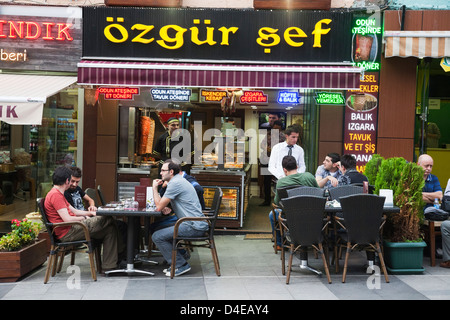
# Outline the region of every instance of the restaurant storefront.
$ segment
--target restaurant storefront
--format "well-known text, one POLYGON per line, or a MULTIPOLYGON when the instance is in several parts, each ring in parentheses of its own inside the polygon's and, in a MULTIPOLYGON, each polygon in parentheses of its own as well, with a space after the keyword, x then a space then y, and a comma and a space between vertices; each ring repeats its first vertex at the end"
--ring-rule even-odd
POLYGON ((138 183, 141 177, 155 177, 149 166, 156 167, 148 148, 142 145, 141 119, 150 118, 154 141, 165 131, 164 122, 170 116, 178 116, 184 129, 191 130, 193 140, 200 146, 196 150, 197 160, 190 170, 204 187, 218 185, 230 189, 226 192, 228 211, 222 215, 223 227, 242 227, 248 196, 248 183, 260 175, 258 163, 261 141, 266 131, 260 129, 261 120, 271 112, 280 113, 284 127, 297 123, 303 130, 301 145, 304 149, 307 170, 313 173, 327 152, 351 153, 358 157, 361 169, 376 150, 376 139, 381 33, 381 18, 345 10, 317 11, 282 11, 214 9, 122 8, 83 8, 83 58, 78 64, 78 84, 93 87, 86 94, 84 154, 95 155, 83 159, 85 187, 101 185, 109 201, 120 197, 122 186, 128 183, 138 183), (230 153, 218 147, 217 139, 226 128, 236 129, 230 159, 222 161, 230 153))
MULTIPOLYGON (((386 44, 383 60, 384 71, 382 73, 391 75, 383 81, 385 85, 383 107, 392 109, 390 121, 398 123, 396 141, 389 146, 384 142, 382 148, 387 156, 395 155, 404 157, 409 160, 415 160, 421 153, 429 153, 434 159, 433 174, 437 175, 444 189, 450 176, 450 172, 447 165, 450 160, 450 103, 450 74, 445 64, 450 54, 450 26, 449 22, 450 10, 408 10, 404 7, 399 21, 397 11, 386 11, 385 16, 385 29, 384 40, 386 44)), ((390 135, 383 129, 381 134, 390 135)))
POLYGON ((77 80, 76 73, 76 65, 81 56, 81 8, 14 6, 0 6, 0 111, 1 131, 0 162, 2 175, 10 173, 11 181, 3 179, 1 187, 6 205, 12 202, 11 190, 7 185, 12 182, 18 186, 12 190, 20 198, 25 200, 19 190, 29 190, 31 198, 43 195, 47 189, 51 188, 51 176, 55 167, 66 163, 77 164, 76 144, 77 138, 78 89, 74 86, 77 80))

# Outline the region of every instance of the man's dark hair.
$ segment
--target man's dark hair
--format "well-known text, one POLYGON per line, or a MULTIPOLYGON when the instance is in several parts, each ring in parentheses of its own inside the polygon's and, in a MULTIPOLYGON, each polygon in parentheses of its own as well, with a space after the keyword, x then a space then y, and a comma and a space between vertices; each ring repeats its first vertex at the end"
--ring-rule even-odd
POLYGON ((281 127, 283 127, 283 122, 281 120, 277 120, 273 122, 273 126, 277 125, 281 127))
POLYGON ((341 156, 341 166, 346 167, 344 168, 348 170, 351 169, 355 169, 357 163, 355 157, 349 154, 344 154, 346 155, 341 156))
POLYGON ((340 161, 341 159, 340 155, 337 153, 328 153, 327 156, 331 158, 332 163, 335 163, 340 161))
POLYGON ((78 167, 71 167, 72 172, 72 176, 76 178, 81 178, 82 174, 81 173, 81 169, 78 167))
POLYGON ((288 171, 296 170, 298 168, 297 165, 296 159, 292 156, 284 156, 282 160, 282 167, 288 171))
POLYGON ((181 166, 178 162, 171 159, 167 159, 164 163, 167 163, 168 165, 168 170, 173 170, 173 175, 179 174, 181 170, 181 166))
POLYGON ((290 133, 300 133, 300 131, 298 127, 299 126, 290 125, 292 126, 287 127, 286 131, 285 129, 285 134, 288 136, 292 134, 290 133))
POLYGON ((276 115, 280 120, 281 118, 281 113, 277 112, 269 112, 269 115, 276 115))
POLYGON ((63 166, 56 168, 52 176, 53 185, 60 186, 65 184, 68 179, 70 181, 72 173, 72 171, 69 167, 63 166))

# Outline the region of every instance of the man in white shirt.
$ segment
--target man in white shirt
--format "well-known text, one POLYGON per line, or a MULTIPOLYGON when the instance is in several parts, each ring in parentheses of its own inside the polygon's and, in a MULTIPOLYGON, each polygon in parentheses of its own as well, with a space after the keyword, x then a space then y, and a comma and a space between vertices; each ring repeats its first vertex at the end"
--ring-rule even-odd
POLYGON ((296 144, 299 137, 299 129, 295 126, 289 126, 285 131, 286 140, 277 144, 272 148, 271 155, 269 160, 269 164, 268 171, 278 179, 279 179, 285 176, 282 166, 282 159, 288 155, 292 155, 296 160, 298 169, 296 170, 300 173, 305 172, 306 166, 304 160, 304 152, 303 148, 296 144))

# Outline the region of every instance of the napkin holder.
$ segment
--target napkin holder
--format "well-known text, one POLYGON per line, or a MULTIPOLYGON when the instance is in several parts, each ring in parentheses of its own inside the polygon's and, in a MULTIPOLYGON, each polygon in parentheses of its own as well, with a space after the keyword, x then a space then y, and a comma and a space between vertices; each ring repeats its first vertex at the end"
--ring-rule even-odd
POLYGON ((380 189, 379 192, 379 196, 383 196, 385 197, 385 201, 384 206, 388 206, 391 207, 394 205, 393 202, 393 190, 389 189, 380 189))

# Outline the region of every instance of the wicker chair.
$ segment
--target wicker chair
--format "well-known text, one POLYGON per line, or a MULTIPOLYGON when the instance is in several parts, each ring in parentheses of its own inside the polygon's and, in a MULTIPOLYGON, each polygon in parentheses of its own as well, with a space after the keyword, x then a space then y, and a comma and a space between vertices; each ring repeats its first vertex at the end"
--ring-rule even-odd
MULTIPOLYGON (((273 248, 276 255, 278 253, 276 237, 276 233, 277 231, 281 233, 282 233, 279 222, 279 220, 274 213, 273 216, 273 221, 274 228, 273 233, 274 243, 273 248)), ((278 199, 280 200, 288 197, 288 195, 287 191, 291 189, 303 187, 304 186, 298 185, 291 185, 293 186, 288 186, 279 188, 277 189, 278 199)), ((272 211, 275 212, 275 210, 281 211, 278 217, 282 216, 282 210, 279 206, 274 203, 272 203, 272 211)), ((283 239, 283 234, 281 234, 281 238, 283 239)))
POLYGON ((302 195, 282 199, 283 212, 286 214, 286 222, 290 237, 290 254, 288 268, 288 272, 286 278, 286 284, 289 284, 292 265, 293 256, 300 248, 311 247, 318 251, 322 258, 325 271, 329 283, 331 283, 331 278, 329 272, 327 260, 324 253, 322 244, 323 238, 323 222, 326 199, 327 198, 307 195, 302 195))
POLYGON ((218 199, 213 199, 213 203, 215 204, 213 215, 206 215, 203 217, 185 217, 178 219, 174 227, 172 254, 171 272, 170 277, 173 278, 175 274, 176 264, 176 256, 177 250, 182 248, 189 249, 193 247, 205 247, 210 249, 212 256, 217 276, 220 276, 220 267, 217 253, 214 238, 214 231, 223 195, 221 188, 217 187, 214 197, 218 199), (178 235, 178 229, 181 223, 185 221, 198 221, 201 220, 209 222, 209 229, 205 232, 204 236, 194 237, 183 237, 178 235))
POLYGON ((300 186, 302 187, 299 187, 287 190, 287 193, 288 197, 291 197, 299 195, 311 195, 315 196, 324 197, 324 189, 315 187, 304 186, 300 186))
POLYGON ((104 206, 107 204, 102 191, 100 185, 97 186, 97 191, 100 202, 101 205, 104 206))
POLYGON ((97 268, 100 273, 101 271, 101 263, 100 252, 91 238, 88 230, 86 226, 80 222, 72 222, 50 223, 47 218, 47 214, 45 208, 45 198, 38 200, 38 205, 51 242, 50 253, 44 280, 44 285, 48 282, 50 274, 50 269, 52 269, 52 276, 61 270, 62 265, 65 254, 71 253, 71 265, 75 264, 75 252, 83 252, 88 253, 91 272, 92 277, 95 282, 97 279, 94 261, 94 255, 97 262, 97 268), (54 231, 56 228, 61 227, 71 226, 74 225, 81 225, 85 233, 85 239, 76 241, 66 242, 62 242, 55 236, 54 231), (58 262, 58 257, 59 259, 59 265, 58 262))
MULTIPOLYGON (((378 254, 386 282, 390 282, 389 281, 380 244, 380 231, 383 221, 383 209, 385 198, 376 195, 364 194, 357 194, 340 198, 344 218, 345 222, 345 226, 341 225, 347 232, 343 235, 346 248, 346 253, 342 281, 345 282, 347 270, 349 254, 355 247, 359 246, 368 249, 375 250, 378 254)), ((340 263, 337 259, 336 264, 340 263)))
POLYGON ((341 185, 343 186, 339 186, 332 188, 329 189, 330 200, 339 200, 341 197, 356 194, 362 194, 363 192, 363 188, 362 186, 350 185, 341 185))
POLYGON ((92 199, 94 200, 96 208, 97 206, 98 208, 101 204, 99 202, 98 193, 97 195, 97 190, 92 188, 86 188, 84 192, 92 199))

